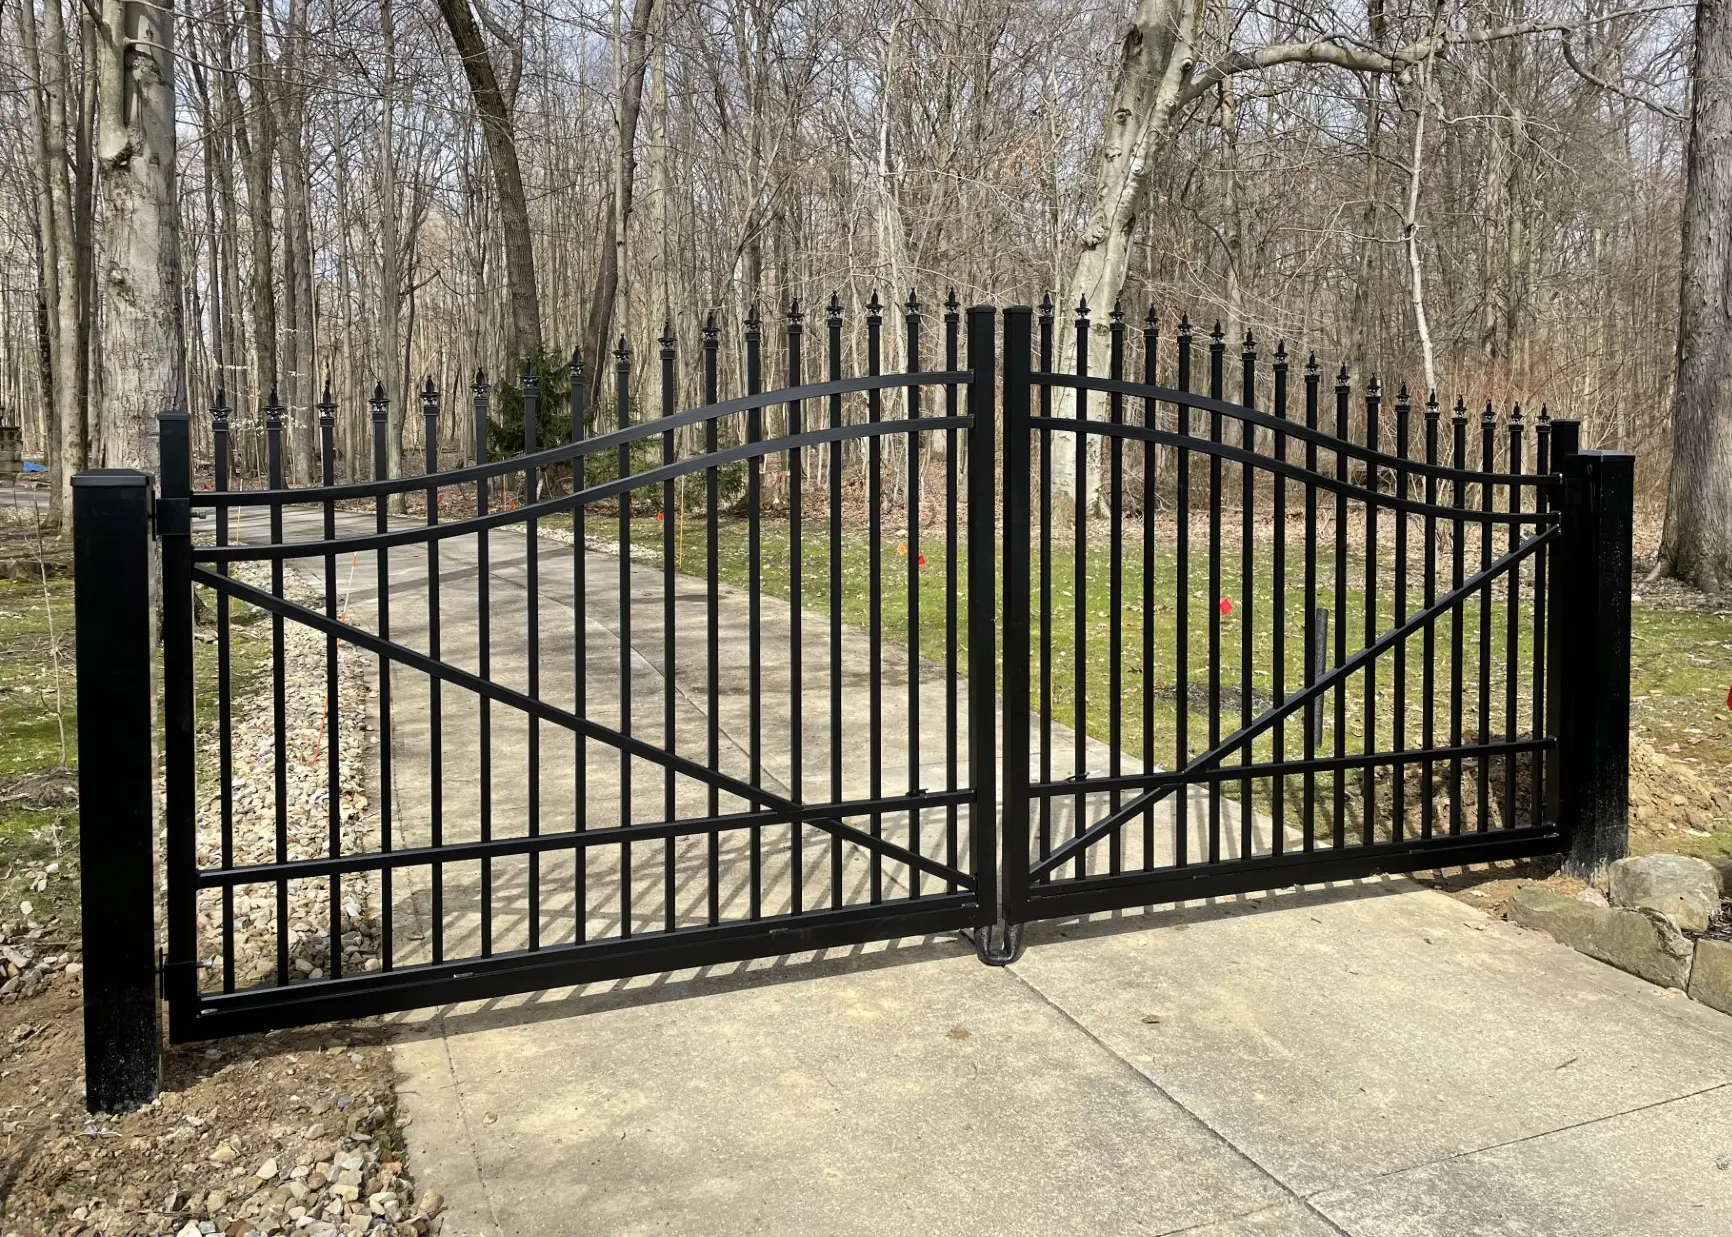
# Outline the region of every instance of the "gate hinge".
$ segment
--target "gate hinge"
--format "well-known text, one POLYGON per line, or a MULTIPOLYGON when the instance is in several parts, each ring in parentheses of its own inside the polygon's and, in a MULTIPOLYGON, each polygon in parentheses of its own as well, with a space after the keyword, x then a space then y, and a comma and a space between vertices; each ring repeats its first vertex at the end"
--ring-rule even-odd
POLYGON ((172 498, 157 498, 154 513, 157 535, 161 537, 170 536, 190 536, 190 499, 185 497, 172 498))
POLYGON ((196 991, 197 982, 196 975, 198 971, 212 968, 214 964, 196 959, 173 962, 167 961, 163 951, 159 949, 157 967, 160 998, 166 1001, 170 998, 172 985, 170 980, 178 974, 189 973, 189 987, 196 991))

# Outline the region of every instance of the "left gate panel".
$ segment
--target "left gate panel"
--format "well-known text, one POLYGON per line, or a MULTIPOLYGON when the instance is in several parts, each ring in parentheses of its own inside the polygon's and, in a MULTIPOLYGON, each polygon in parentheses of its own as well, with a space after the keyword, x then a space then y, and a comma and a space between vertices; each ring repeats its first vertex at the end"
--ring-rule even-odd
MULTIPOLYGON (((791 316, 772 349, 758 323, 747 323, 742 397, 718 400, 716 335, 703 340, 704 406, 675 409, 673 340, 662 341, 661 373, 634 380, 630 353, 614 354, 611 406, 586 410, 581 375, 532 374, 497 390, 481 375, 458 410, 422 391, 422 442, 439 443, 442 424, 480 426, 469 467, 441 470, 436 448, 417 477, 385 478, 383 392, 372 403, 374 481, 335 483, 334 401, 321 407, 323 485, 289 489, 283 479, 288 427, 273 405, 259 423, 261 476, 232 473, 242 427, 218 409, 211 488, 196 491, 184 559, 185 631, 173 634, 189 713, 182 764, 170 768, 170 998, 173 1036, 196 1038, 974 926, 984 915, 977 834, 991 825, 968 760, 968 665, 954 605, 968 596, 968 502, 957 470, 966 453, 932 445, 967 435, 955 313, 944 322, 945 368, 841 378, 839 328, 815 351, 830 376, 805 382, 803 321, 791 316), (856 468, 877 469, 878 541, 862 541, 843 503, 820 502, 856 468), (498 460, 502 405, 526 428, 498 460), (763 393, 766 368, 787 384, 763 393)), ((901 320, 919 365, 918 307, 901 320)))

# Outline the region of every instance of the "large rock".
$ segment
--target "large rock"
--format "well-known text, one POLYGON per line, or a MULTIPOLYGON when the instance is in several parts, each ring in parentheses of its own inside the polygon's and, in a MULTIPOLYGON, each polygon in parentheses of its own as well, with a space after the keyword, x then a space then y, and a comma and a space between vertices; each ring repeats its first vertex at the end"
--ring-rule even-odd
POLYGON ((1695 958, 1692 970, 1689 993, 1692 998, 1727 1014, 1732 1014, 1732 941, 1703 939, 1697 942, 1695 958))
POLYGON ((1688 986, 1693 952, 1692 942, 1684 937, 1664 914, 1651 909, 1600 908, 1540 886, 1530 886, 1517 891, 1509 903, 1509 918, 1520 925, 1547 932, 1564 945, 1657 984, 1683 989, 1688 986))
POLYGON ((1649 908, 1667 916, 1680 931, 1700 933, 1706 929, 1720 903, 1720 878, 1716 869, 1705 860, 1670 854, 1656 854, 1622 859, 1612 864, 1609 871, 1609 896, 1613 905, 1634 909, 1649 908))

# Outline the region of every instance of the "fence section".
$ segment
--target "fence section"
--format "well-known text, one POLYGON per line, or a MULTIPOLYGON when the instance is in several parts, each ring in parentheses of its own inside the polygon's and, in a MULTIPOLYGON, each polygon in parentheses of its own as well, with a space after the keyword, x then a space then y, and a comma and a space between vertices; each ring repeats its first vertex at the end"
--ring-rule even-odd
POLYGON ((1275 354, 1267 371, 1247 335, 1229 395, 1227 340, 1179 325, 1164 356, 1157 322, 1006 309, 1001 370, 994 310, 946 304, 936 332, 913 297, 895 313, 867 306, 863 372, 844 378, 844 311, 832 298, 815 348, 797 308, 770 337, 754 314, 740 341, 743 392, 722 398, 719 330, 702 332, 703 403, 675 407, 676 340, 660 340, 651 411, 633 405, 631 351, 615 351, 612 407, 586 408, 583 360, 471 389, 476 465, 438 469, 439 390, 419 392, 428 453, 421 476, 389 477, 384 391, 370 401, 374 480, 335 484, 334 397, 320 403, 322 485, 285 486, 282 409, 267 404, 265 489, 233 488, 227 408, 213 409, 214 472, 195 491, 186 413, 163 416, 160 497, 142 474, 88 474, 75 485, 81 689, 81 766, 85 849, 90 1103, 122 1107, 154 1089, 154 1004, 147 999, 155 881, 137 831, 151 816, 151 729, 136 690, 148 673, 148 536, 160 543, 168 946, 160 971, 172 1038, 186 1040, 914 935, 972 929, 984 961, 1014 960, 1026 921, 1241 891, 1562 851, 1586 871, 1621 853, 1629 640, 1630 458, 1579 450, 1574 421, 1440 409, 1275 354), (125 942, 92 927, 121 915, 125 942), (126 711, 97 698, 130 685, 126 711))
MULTIPOLYGON (((906 372, 882 373, 883 310, 870 308, 867 373, 842 378, 840 305, 827 314, 826 380, 805 381, 805 319, 791 312, 774 362, 786 385, 764 392, 765 340, 755 317, 744 336, 746 392, 724 401, 715 389, 718 331, 704 333, 705 405, 681 412, 673 406, 674 340, 660 345, 659 415, 631 425, 630 353, 621 342, 612 428, 587 436, 579 358, 569 374, 571 442, 541 447, 540 376, 527 371, 520 388, 525 455, 417 477, 384 477, 385 396, 373 398, 377 481, 331 484, 332 399, 322 405, 326 483, 310 490, 283 487, 281 411, 267 408, 268 489, 231 491, 222 472, 189 502, 216 515, 210 543, 165 545, 165 564, 212 600, 217 721, 200 761, 172 734, 168 986, 174 1037, 198 1037, 976 925, 994 907, 991 628, 968 598, 991 594, 993 383, 967 380, 994 367, 992 311, 971 314, 962 369, 962 316, 953 300, 943 321, 944 368, 923 369, 922 313, 912 299, 901 314, 906 372), (843 526, 841 451, 861 444, 871 515, 862 562, 843 526), (269 634, 244 641, 260 668, 258 717, 237 717, 241 623, 269 634), (828 510, 809 520, 805 474, 816 465, 829 483, 828 510), (765 462, 775 457, 788 486, 779 504, 765 495, 765 462), (945 449, 939 493, 923 482, 935 442, 945 449), (675 435, 701 430, 705 449, 681 457, 675 435), (944 512, 942 530, 922 536, 921 505, 944 512), (898 554, 885 556, 885 522, 897 522, 898 554), (391 514, 417 497, 421 517, 391 514)), ((476 377, 476 426, 490 424, 492 388, 476 377)), ((185 431, 185 421, 164 421, 165 460, 185 431)), ((169 602, 191 614, 192 588, 175 587, 169 602)), ((422 413, 434 423, 440 394, 427 388, 422 413)), ((168 688, 190 700, 195 684, 181 675, 168 688)), ((220 461, 227 416, 214 419, 220 461)))
POLYGON ((1202 349, 1184 320, 1165 359, 1152 315, 1140 329, 1140 375, 1130 378, 1125 317, 1109 315, 1106 376, 1089 373, 1089 308, 1060 324, 1049 301, 1039 311, 1009 310, 1006 323, 1005 720, 1007 747, 1030 755, 1006 765, 1007 917, 1024 920, 1371 874, 1540 854, 1559 850, 1557 695, 1572 665, 1556 650, 1561 594, 1555 585, 1563 486, 1555 469, 1576 450, 1576 425, 1539 414, 1531 433, 1519 407, 1500 420, 1489 406, 1474 425, 1460 402, 1446 419, 1433 397, 1418 411, 1404 388, 1389 407, 1374 377, 1357 400, 1344 368, 1328 390, 1314 356, 1295 375, 1282 347, 1264 372, 1249 333, 1238 350, 1235 398, 1228 399, 1227 344, 1218 325, 1202 349), (1074 329, 1074 372, 1055 372, 1055 336, 1074 329), (1192 390, 1198 363, 1207 364, 1205 390, 1192 390))

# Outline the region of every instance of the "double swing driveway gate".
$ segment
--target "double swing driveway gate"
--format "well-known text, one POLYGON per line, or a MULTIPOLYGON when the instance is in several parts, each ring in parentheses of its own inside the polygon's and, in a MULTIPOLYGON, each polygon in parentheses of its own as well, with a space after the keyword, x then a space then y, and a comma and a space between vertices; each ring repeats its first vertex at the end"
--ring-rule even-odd
POLYGON ((699 406, 679 410, 675 340, 661 339, 655 415, 645 415, 622 339, 611 407, 587 408, 581 360, 496 391, 477 374, 471 416, 451 416, 430 381, 421 395, 423 472, 388 477, 384 391, 372 401, 372 480, 337 481, 336 407, 328 391, 317 409, 321 485, 287 487, 284 412, 272 395, 259 428, 213 410, 209 488, 194 488, 189 416, 161 417, 161 477, 101 470, 75 478, 88 1105, 108 1110, 155 1093, 158 986, 177 1042, 879 940, 968 930, 986 962, 1012 961, 1027 921, 1312 882, 1567 851, 1585 868, 1621 853, 1628 696, 1629 456, 1578 451, 1575 422, 1484 414, 1362 393, 1276 351, 1265 388, 1247 335, 1231 400, 1221 330, 1202 348, 1182 321, 1164 358, 1156 321, 1059 322, 1051 309, 946 306, 936 347, 914 296, 889 318, 874 296, 856 340, 832 297, 817 349, 797 308, 769 343, 754 313, 735 354, 712 323, 702 333, 699 406), (153 762, 153 557, 160 560, 163 766, 153 762), (161 784, 167 949, 156 957, 152 829, 161 784), (440 471, 441 427, 472 427, 475 465, 440 471), (230 461, 262 456, 263 488, 239 488, 230 461), (720 399, 724 358, 745 394, 720 399), (843 377, 843 356, 864 353, 864 374, 843 377), (501 436, 522 453, 490 460, 501 436))

